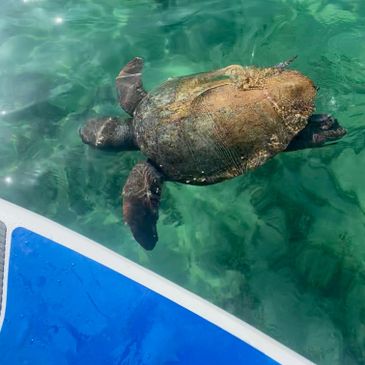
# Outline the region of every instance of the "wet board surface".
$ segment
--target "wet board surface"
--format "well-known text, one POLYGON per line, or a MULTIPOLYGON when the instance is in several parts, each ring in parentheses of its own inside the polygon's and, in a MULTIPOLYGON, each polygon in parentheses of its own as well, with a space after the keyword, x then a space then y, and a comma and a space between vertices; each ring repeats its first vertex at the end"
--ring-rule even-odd
POLYGON ((257 330, 197 296, 95 243, 53 222, 0 200, 0 286, 1 313, 0 318, 0 352, 2 365, 32 364, 141 364, 145 365, 183 364, 311 364, 307 360, 257 330))

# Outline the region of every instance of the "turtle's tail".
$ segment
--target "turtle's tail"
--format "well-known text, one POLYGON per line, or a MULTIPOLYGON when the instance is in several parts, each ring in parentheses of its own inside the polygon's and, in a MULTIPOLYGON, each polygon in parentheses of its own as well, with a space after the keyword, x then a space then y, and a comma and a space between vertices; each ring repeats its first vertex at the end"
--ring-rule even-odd
POLYGON ((306 148, 311 148, 324 146, 326 142, 333 141, 337 140, 343 137, 347 132, 343 127, 341 127, 337 120, 331 116, 327 114, 314 114, 309 118, 307 126, 300 132, 298 133, 290 143, 285 151, 293 151, 306 148))
POLYGON ((296 54, 295 56, 294 56, 287 60, 279 63, 280 64, 275 65, 274 67, 280 70, 283 70, 288 67, 291 63, 295 61, 298 57, 296 54))

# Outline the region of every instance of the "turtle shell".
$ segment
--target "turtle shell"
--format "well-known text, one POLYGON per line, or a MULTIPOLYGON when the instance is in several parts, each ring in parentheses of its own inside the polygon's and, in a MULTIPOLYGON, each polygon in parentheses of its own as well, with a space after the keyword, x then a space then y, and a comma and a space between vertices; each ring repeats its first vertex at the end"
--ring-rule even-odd
POLYGON ((296 71, 273 68, 258 68, 233 65, 215 71, 177 78, 169 80, 151 92, 140 102, 135 111, 133 122, 136 140, 141 150, 165 175, 167 179, 192 184, 211 184, 240 175, 250 169, 258 167, 271 157, 284 150, 295 135, 306 126, 308 118, 313 112, 316 89, 311 80, 296 71))

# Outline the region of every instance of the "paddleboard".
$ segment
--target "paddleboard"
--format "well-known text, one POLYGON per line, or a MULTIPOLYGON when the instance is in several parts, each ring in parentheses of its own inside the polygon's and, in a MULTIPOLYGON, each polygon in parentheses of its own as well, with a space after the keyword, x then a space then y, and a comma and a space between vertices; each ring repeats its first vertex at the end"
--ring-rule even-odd
POLYGON ((252 365, 268 364, 308 365, 313 363, 246 323, 196 295, 81 235, 43 217, 0 199, 0 365, 68 365, 73 364, 104 365, 162 365, 193 364, 252 365))

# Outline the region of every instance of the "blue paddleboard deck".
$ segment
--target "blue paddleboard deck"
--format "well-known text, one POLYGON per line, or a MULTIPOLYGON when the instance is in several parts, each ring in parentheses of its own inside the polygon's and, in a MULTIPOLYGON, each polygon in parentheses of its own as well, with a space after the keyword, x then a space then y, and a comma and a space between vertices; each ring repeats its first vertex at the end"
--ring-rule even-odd
MULTIPOLYGON (((43 365, 89 364, 124 364, 139 365, 188 364, 310 364, 310 362, 243 322, 198 297, 95 243, 52 222, 16 207, 12 206, 13 215, 8 220, 0 213, 0 250, 0 300, 1 304, 0 329, 0 343, 1 365, 32 364, 43 365), (17 219, 22 222, 22 226, 15 224, 17 219)), ((4 205, 11 205, 0 201, 4 205)))

